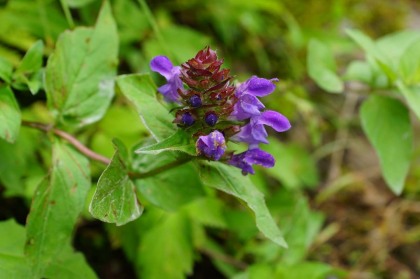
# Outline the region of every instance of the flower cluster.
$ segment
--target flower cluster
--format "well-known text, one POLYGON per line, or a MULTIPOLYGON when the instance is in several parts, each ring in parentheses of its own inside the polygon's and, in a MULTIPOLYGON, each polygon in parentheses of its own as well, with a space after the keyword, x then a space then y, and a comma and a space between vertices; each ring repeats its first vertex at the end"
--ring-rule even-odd
POLYGON ((230 70, 221 68, 223 60, 218 59, 216 52, 208 47, 198 52, 196 56, 179 66, 174 66, 166 56, 158 56, 153 59, 150 64, 151 69, 165 77, 167 83, 157 89, 167 101, 176 105, 174 122, 180 127, 192 131, 192 135, 196 140, 197 155, 213 160, 221 161, 240 168, 243 174, 254 173, 252 165, 256 164, 265 167, 270 167, 274 166, 275 161, 272 155, 258 148, 260 143, 268 144, 266 126, 268 126, 279 132, 287 131, 291 126, 287 118, 276 111, 266 110, 264 104, 257 98, 266 96, 274 91, 276 79, 265 79, 254 76, 238 86, 231 85, 233 77, 229 75, 230 70), (232 151, 227 151, 227 141, 248 143, 248 150, 238 154, 232 151))

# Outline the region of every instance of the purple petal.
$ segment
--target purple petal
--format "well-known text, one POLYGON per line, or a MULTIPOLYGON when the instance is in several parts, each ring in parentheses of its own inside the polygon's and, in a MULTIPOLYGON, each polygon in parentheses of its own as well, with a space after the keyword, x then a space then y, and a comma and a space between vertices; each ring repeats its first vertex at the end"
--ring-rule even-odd
POLYGON ((260 165, 264 167, 269 168, 273 167, 275 163, 275 159, 274 158, 271 154, 264 151, 260 149, 256 148, 257 149, 251 149, 247 151, 247 156, 243 160, 249 164, 255 164, 260 165))
POLYGON ((263 125, 260 125, 256 124, 258 125, 252 125, 252 130, 251 130, 253 141, 248 143, 251 143, 249 144, 257 142, 268 144, 268 140, 267 139, 268 135, 263 125))
POLYGON ((247 85, 246 93, 251 94, 255 96, 262 97, 268 95, 274 91, 275 90, 275 86, 272 82, 276 79, 270 80, 253 76, 247 82, 248 87, 247 85))
POLYGON ((153 71, 158 73, 165 77, 168 80, 172 78, 173 74, 173 69, 174 67, 168 57, 164 56, 156 56, 156 57, 152 59, 150 63, 150 67, 153 71))
POLYGON ((258 100, 258 98, 252 95, 248 94, 243 94, 239 100, 240 106, 243 110, 243 111, 248 113, 251 115, 259 115, 261 114, 260 110, 266 107, 258 100))
POLYGON ((287 130, 291 128, 291 125, 288 119, 284 116, 276 111, 266 110, 261 115, 257 120, 259 124, 263 124, 271 127, 278 132, 282 132, 287 130))
POLYGON ((243 174, 247 174, 249 173, 254 174, 254 171, 252 165, 256 164, 268 168, 273 167, 275 163, 275 160, 272 155, 262 150, 256 148, 254 149, 250 149, 242 153, 233 155, 229 161, 228 160, 228 164, 232 165, 241 169, 243 174))

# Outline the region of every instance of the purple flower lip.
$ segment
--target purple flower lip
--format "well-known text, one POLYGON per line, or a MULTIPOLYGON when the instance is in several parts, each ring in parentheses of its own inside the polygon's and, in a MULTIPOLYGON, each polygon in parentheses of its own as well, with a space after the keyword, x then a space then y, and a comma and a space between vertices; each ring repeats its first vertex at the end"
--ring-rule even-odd
POLYGON ((242 127, 240 132, 233 136, 231 140, 243 142, 247 143, 251 146, 258 146, 259 143, 268 143, 267 139, 268 135, 265 129, 264 125, 272 127, 275 131, 279 132, 283 132, 287 130, 291 127, 290 123, 286 117, 279 113, 275 111, 268 110, 263 112, 260 116, 256 116, 251 118, 249 123, 242 127))
POLYGON ((218 160, 222 157, 227 147, 226 146, 226 142, 224 137, 222 133, 216 130, 215 130, 208 135, 199 137, 196 143, 196 148, 197 152, 199 155, 203 155, 209 159, 218 160))
POLYGON ((228 162, 228 164, 232 165, 241 169, 243 174, 245 175, 249 173, 254 175, 254 170, 252 165, 256 164, 264 167, 269 168, 273 167, 275 163, 275 160, 272 155, 260 149, 256 148, 254 149, 250 149, 242 153, 234 155, 231 158, 228 162))
POLYGON ((171 62, 168 57, 164 56, 155 56, 150 63, 150 67, 153 71, 158 73, 165 77, 168 83, 158 88, 158 90, 164 97, 166 101, 171 102, 179 102, 180 97, 178 93, 178 89, 183 89, 183 84, 181 78, 180 80, 181 68, 178 66, 174 66, 171 62))
POLYGON ((270 94, 274 91, 275 87, 274 82, 279 80, 277 79, 272 79, 270 80, 253 76, 245 82, 240 85, 236 91, 235 95, 239 98, 235 105, 231 117, 236 120, 244 120, 261 114, 261 110, 266 107, 261 103, 257 97, 262 97, 270 94))

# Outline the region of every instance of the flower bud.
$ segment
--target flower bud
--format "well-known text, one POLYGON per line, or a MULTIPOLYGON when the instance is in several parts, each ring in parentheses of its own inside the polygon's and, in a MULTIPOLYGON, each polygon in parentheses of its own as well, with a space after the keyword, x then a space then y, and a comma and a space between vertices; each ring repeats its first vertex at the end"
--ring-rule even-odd
POLYGON ((192 107, 196 108, 201 107, 202 103, 202 101, 199 95, 194 95, 190 97, 189 102, 192 107))
POLYGON ((184 114, 183 112, 181 119, 181 123, 185 125, 186 126, 190 126, 194 124, 195 122, 195 120, 193 116, 190 112, 185 112, 184 114))
POLYGON ((210 126, 215 126, 215 125, 217 122, 218 121, 218 117, 216 113, 212 111, 211 112, 207 112, 204 119, 205 119, 205 122, 210 126))

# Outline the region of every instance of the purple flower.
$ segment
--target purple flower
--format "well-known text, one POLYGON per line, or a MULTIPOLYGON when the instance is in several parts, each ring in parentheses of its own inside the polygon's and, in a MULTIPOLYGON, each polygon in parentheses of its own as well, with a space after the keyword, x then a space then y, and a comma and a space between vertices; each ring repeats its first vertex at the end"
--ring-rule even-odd
POLYGON ((181 81, 180 76, 181 71, 179 66, 174 66, 169 59, 165 56, 155 56, 150 63, 150 67, 153 71, 158 73, 165 77, 168 83, 158 88, 158 90, 164 97, 166 101, 171 102, 179 102, 179 95, 177 91, 183 87, 182 79, 181 81))
POLYGON ((250 149, 242 153, 238 154, 232 156, 228 163, 229 164, 242 169, 242 173, 245 175, 249 173, 254 174, 254 170, 252 165, 256 164, 264 167, 269 168, 273 167, 275 163, 275 160, 272 155, 264 151, 257 148, 253 148, 255 149, 250 149))
POLYGON ((227 148, 226 145, 225 139, 222 133, 216 130, 207 135, 208 136, 200 136, 196 143, 196 148, 197 152, 199 155, 203 155, 209 159, 218 160, 221 158, 227 148))
POLYGON ((268 143, 267 139, 268 135, 265 129, 264 125, 272 127, 275 131, 280 132, 286 131, 291 127, 290 123, 286 117, 279 113, 275 111, 268 110, 261 113, 261 115, 252 117, 249 123, 242 127, 240 132, 231 137, 231 140, 237 141, 244 142, 249 144, 251 148, 258 146, 259 143, 268 143))
POLYGON ((262 97, 267 95, 273 92, 275 88, 274 82, 279 80, 277 79, 272 79, 270 80, 253 76, 245 82, 240 85, 236 91, 236 95, 238 98, 238 100, 234 107, 234 111, 232 112, 231 117, 237 120, 243 120, 251 117, 261 115, 261 110, 266 107, 261 103, 257 97, 262 97))

